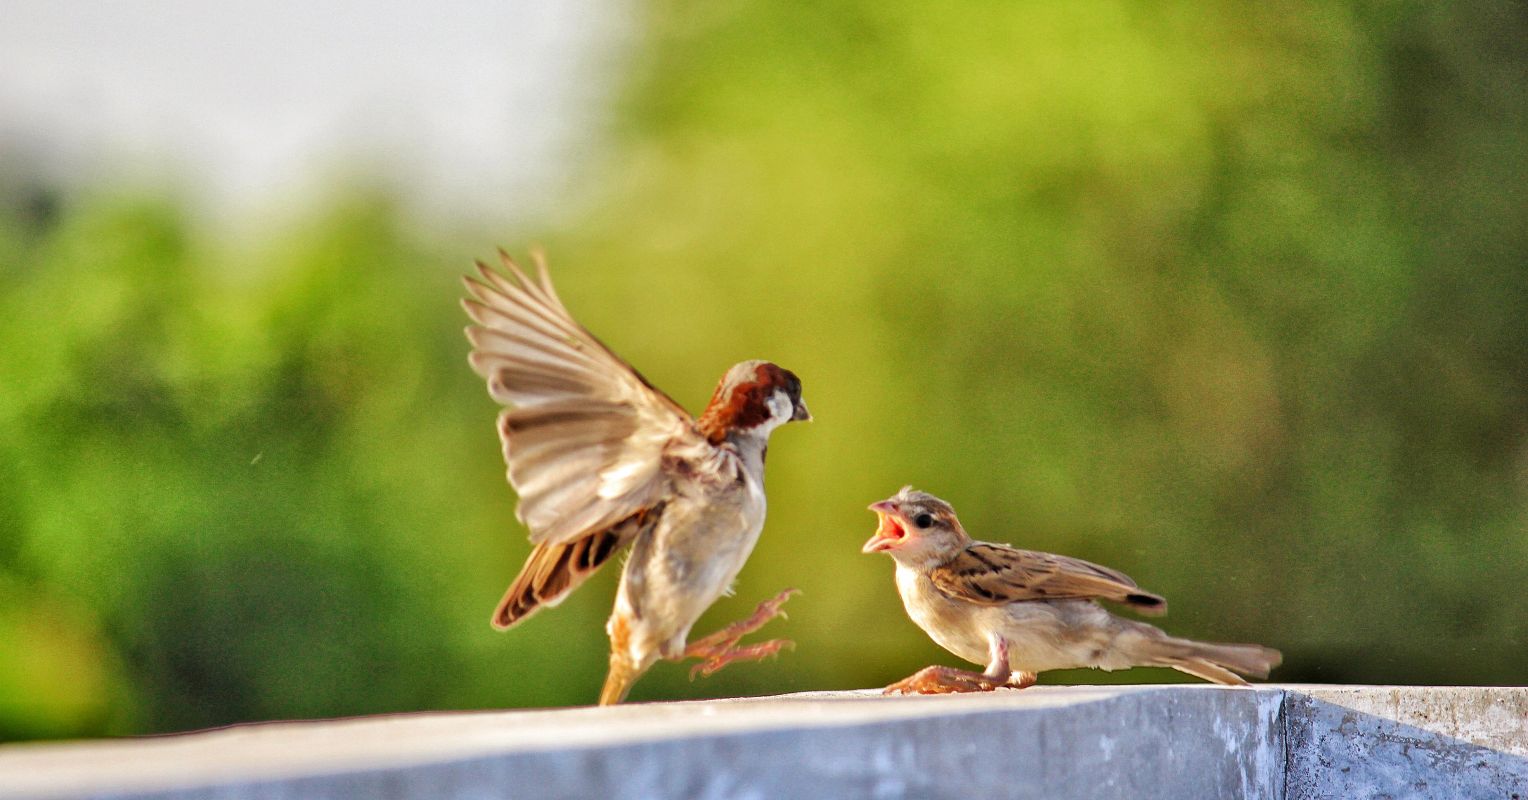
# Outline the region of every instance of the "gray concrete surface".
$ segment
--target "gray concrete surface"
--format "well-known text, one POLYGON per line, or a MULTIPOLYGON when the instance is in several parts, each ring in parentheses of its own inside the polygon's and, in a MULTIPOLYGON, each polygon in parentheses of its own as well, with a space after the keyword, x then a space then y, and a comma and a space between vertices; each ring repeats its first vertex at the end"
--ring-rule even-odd
POLYGON ((822 693, 755 699, 566 710, 424 714, 316 722, 273 723, 159 738, 0 747, 0 798, 278 799, 293 798, 963 798, 1319 798, 1485 797, 1528 800, 1528 688, 1262 686, 1252 690, 1193 685, 1120 687, 1043 687, 981 696, 882 698, 869 693, 822 693))
POLYGON ((1285 704, 1288 757, 1287 798, 1293 800, 1324 798, 1496 798, 1500 800, 1528 800, 1528 689, 1457 687, 1290 687, 1285 704))

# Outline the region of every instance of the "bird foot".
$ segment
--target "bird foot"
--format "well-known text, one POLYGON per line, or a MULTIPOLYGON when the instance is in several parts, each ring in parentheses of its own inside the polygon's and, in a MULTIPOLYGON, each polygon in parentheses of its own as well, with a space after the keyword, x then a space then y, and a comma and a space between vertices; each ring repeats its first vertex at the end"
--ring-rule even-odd
POLYGON ((775 617, 786 618, 781 608, 788 599, 800 590, 790 588, 761 603, 750 617, 731 624, 713 633, 688 644, 683 653, 683 657, 708 658, 714 654, 735 646, 743 636, 758 630, 775 617))
POLYGON ((694 680, 698 675, 708 677, 734 661, 760 660, 778 654, 781 650, 794 648, 794 644, 791 640, 777 639, 749 645, 730 647, 705 657, 703 661, 690 669, 690 679, 694 680))
POLYGON ((929 666, 911 676, 886 687, 882 693, 887 695, 908 694, 934 694, 988 692, 1003 688, 1021 689, 1033 685, 1038 679, 1034 673, 1021 672, 1015 673, 1006 680, 999 680, 984 674, 943 666, 929 666))
POLYGON ((703 662, 691 670, 692 680, 697 674, 709 676, 733 661, 746 660, 757 660, 776 654, 781 650, 795 645, 787 640, 774 640, 752 645, 738 646, 742 637, 759 629, 776 617, 786 617, 781 607, 798 590, 790 588, 759 604, 754 613, 747 618, 731 624, 686 646, 681 658, 700 658, 703 662))

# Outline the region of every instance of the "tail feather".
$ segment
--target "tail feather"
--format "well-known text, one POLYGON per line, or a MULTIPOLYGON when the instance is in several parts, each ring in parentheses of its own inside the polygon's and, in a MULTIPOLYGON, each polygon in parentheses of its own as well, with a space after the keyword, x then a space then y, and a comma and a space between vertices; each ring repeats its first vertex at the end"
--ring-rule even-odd
POLYGON ((1229 685, 1248 685, 1246 681, 1238 675, 1265 679, 1271 670, 1282 662, 1282 654, 1274 649, 1252 644, 1207 643, 1169 637, 1152 642, 1151 664, 1167 666, 1212 682, 1229 685))
POLYGON ((1248 682, 1233 672, 1207 660, 1197 659, 1164 660, 1163 665, 1172 667, 1180 671, 1211 682, 1224 685, 1247 686, 1248 682))

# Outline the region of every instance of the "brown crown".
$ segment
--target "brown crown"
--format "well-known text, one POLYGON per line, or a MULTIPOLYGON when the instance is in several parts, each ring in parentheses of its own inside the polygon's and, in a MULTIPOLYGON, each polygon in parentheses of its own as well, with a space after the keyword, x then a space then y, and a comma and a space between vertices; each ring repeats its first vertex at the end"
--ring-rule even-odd
POLYGON ((698 421, 698 426, 712 444, 721 444, 729 431, 750 429, 764 423, 770 416, 768 401, 777 390, 784 390, 794 403, 800 397, 800 381, 793 373, 772 363, 763 361, 751 361, 737 364, 722 378, 706 409, 698 421))

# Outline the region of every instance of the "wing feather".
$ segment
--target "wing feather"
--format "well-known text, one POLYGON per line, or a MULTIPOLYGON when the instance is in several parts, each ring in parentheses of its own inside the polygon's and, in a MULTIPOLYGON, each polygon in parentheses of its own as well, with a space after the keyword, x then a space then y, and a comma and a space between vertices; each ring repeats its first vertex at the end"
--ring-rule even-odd
POLYGON ((1167 602, 1159 596, 1142 590, 1124 573, 1076 558, 1014 548, 999 544, 975 542, 946 564, 935 568, 929 575, 935 586, 948 596, 984 605, 1001 605, 1024 601, 1067 599, 1102 599, 1126 604, 1145 614, 1165 614, 1167 602))
MULTIPOLYGON (((478 262, 477 274, 465 280, 470 295, 462 304, 474 324, 466 329, 473 348, 468 363, 486 380, 490 396, 507 407, 498 420, 509 482, 520 497, 516 515, 528 526, 534 543, 560 545, 582 539, 652 507, 664 494, 668 478, 663 469, 664 453, 676 448, 709 447, 697 431, 692 417, 574 320, 555 292, 543 260, 537 255, 535 280, 500 250, 503 272, 478 262)), ((539 561, 550 575, 566 572, 549 551, 539 561)))
POLYGON ((518 576, 506 592, 493 614, 492 625, 501 629, 511 627, 541 608, 556 605, 623 547, 652 529, 661 517, 664 507, 661 503, 653 508, 641 511, 609 528, 598 530, 565 543, 541 543, 535 547, 518 576))

